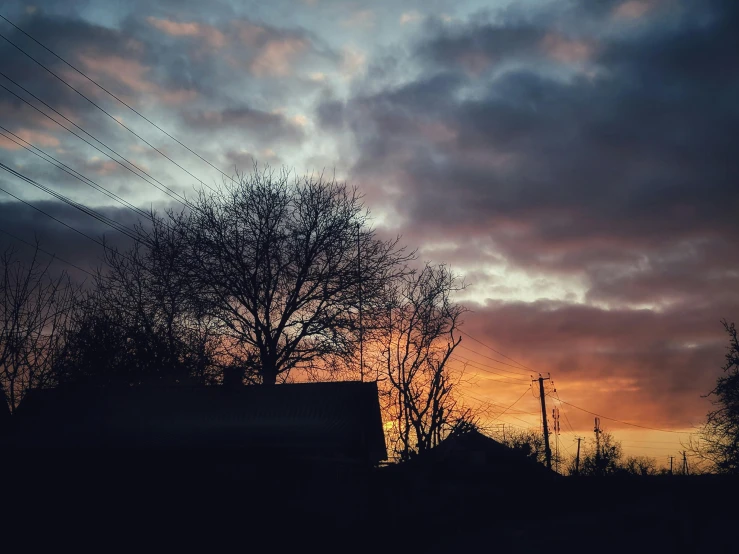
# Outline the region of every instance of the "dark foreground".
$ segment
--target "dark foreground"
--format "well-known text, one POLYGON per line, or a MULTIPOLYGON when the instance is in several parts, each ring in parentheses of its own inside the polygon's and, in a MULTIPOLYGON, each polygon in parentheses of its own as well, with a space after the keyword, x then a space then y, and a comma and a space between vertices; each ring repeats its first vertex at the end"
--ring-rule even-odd
POLYGON ((33 552, 39 548, 113 550, 162 550, 250 551, 517 552, 739 552, 739 533, 737 529, 739 481, 715 476, 594 479, 484 478, 478 475, 438 475, 421 477, 391 468, 370 470, 321 462, 292 464, 282 460, 233 460, 225 452, 186 452, 116 451, 108 452, 14 451, 2 451, 2 524, 7 543, 33 552))

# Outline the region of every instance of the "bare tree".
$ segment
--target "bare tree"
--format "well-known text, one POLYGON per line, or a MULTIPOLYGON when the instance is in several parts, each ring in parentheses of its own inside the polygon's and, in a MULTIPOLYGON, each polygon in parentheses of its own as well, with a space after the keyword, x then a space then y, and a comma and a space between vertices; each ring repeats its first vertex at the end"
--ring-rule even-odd
POLYGON ((43 264, 39 259, 40 251, 37 245, 29 263, 23 263, 13 249, 6 250, 0 258, 0 291, 2 295, 0 302, 0 388, 5 395, 12 412, 16 408, 26 391, 32 388, 52 384, 52 367, 62 339, 64 329, 77 297, 77 291, 64 271, 54 278, 50 270, 53 260, 43 264))
POLYGON ((462 375, 449 367, 449 359, 461 340, 458 332, 465 309, 453 302, 451 295, 465 287, 448 267, 427 264, 422 270, 403 277, 397 285, 392 295, 393 301, 387 312, 387 330, 384 343, 378 350, 386 355, 387 371, 387 413, 391 424, 392 448, 402 460, 434 447, 463 420, 471 418, 471 412, 463 407, 454 392, 462 375))
POLYGON ((580 475, 587 476, 606 476, 613 475, 621 471, 622 463, 622 447, 620 442, 615 440, 612 434, 608 432, 602 432, 600 436, 600 441, 599 448, 593 443, 586 448, 580 464, 580 475))
POLYGON ((203 314, 181 269, 178 237, 170 225, 163 225, 160 221, 149 227, 138 226, 138 240, 129 251, 121 252, 112 248, 105 248, 105 265, 96 275, 95 286, 81 303, 69 327, 63 348, 55 366, 55 373, 60 382, 78 381, 135 383, 156 381, 170 383, 205 382, 214 371, 218 335, 215 323, 203 314))
POLYGON ((627 475, 640 476, 652 476, 658 474, 656 459, 645 456, 628 456, 621 464, 621 471, 627 475))
POLYGON ((506 436, 501 442, 510 448, 531 459, 540 463, 544 464, 546 459, 543 433, 539 431, 533 430, 512 430, 507 432, 506 436))
MULTIPOLYGON (((287 172, 255 172, 249 176, 238 175, 234 183, 225 183, 215 192, 200 192, 190 212, 170 215, 169 220, 158 218, 155 225, 173 227, 178 240, 165 248, 176 247, 181 273, 205 313, 219 322, 234 364, 239 365, 263 384, 273 384, 286 378, 292 368, 309 366, 333 356, 351 357, 356 346, 357 308, 361 303, 368 313, 379 303, 388 283, 403 267, 409 256, 398 245, 398 240, 382 241, 368 225, 368 214, 357 192, 338 182, 309 177, 291 181, 287 172)), ((159 247, 154 245, 154 256, 159 257, 159 247)))
POLYGON ((739 342, 735 324, 722 320, 722 324, 729 337, 729 345, 725 356, 726 362, 722 367, 725 374, 717 379, 715 388, 708 395, 715 397, 714 403, 715 409, 709 412, 705 423, 698 434, 697 440, 693 440, 687 445, 699 462, 718 473, 739 474, 739 342))

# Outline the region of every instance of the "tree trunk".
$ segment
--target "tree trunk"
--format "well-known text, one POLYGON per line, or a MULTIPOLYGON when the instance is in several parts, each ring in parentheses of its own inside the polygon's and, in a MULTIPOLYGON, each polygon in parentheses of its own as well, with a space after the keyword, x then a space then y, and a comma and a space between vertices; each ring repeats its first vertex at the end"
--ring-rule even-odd
POLYGON ((268 370, 264 370, 261 372, 262 382, 263 385, 275 385, 276 383, 277 372, 273 370, 272 371, 268 370))

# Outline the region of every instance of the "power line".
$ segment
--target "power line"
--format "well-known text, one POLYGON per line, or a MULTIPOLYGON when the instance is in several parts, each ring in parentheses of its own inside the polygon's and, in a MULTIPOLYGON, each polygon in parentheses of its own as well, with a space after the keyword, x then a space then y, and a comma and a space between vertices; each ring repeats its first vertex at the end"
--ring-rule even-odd
POLYGON ((530 371, 535 372, 534 370, 528 367, 514 359, 508 356, 486 344, 472 336, 460 329, 460 333, 463 334, 469 338, 496 353, 511 361, 515 362, 517 364, 521 367, 530 371))
MULTIPOLYGON (((489 404, 495 407, 500 407, 504 409, 505 405, 489 400, 479 398, 470 394, 465 393, 464 395, 484 403, 489 404)), ((516 414, 526 415, 539 416, 539 412, 530 412, 523 410, 513 410, 512 413, 518 413, 516 414)))
POLYGON ((655 428, 632 423, 602 415, 588 410, 575 405, 560 399, 558 400, 563 403, 585 412, 598 417, 619 423, 636 427, 654 431, 670 433, 681 434, 690 434, 692 433, 678 431, 655 428))
POLYGON ((148 184, 154 187, 188 207, 193 207, 185 198, 150 175, 150 174, 133 163, 62 114, 12 79, 0 72, 1 75, 60 116, 97 142, 112 152, 117 156, 128 163, 131 167, 114 158, 89 141, 61 123, 1 83, 0 88, 2 88, 41 114, 89 145, 99 152, 138 177, 148 184), (144 178, 142 174, 147 176, 158 185, 144 178), (140 173, 130 168, 136 168, 140 173))
MULTIPOLYGON (((455 352, 455 356, 464 360, 472 364, 476 364, 483 367, 503 372, 508 373, 522 380, 527 382, 530 380, 530 376, 522 377, 525 374, 521 373, 512 371, 502 368, 496 366, 492 366, 485 363, 470 359, 455 352)), ((473 352, 479 355, 479 353, 472 351, 473 352)))
POLYGON ((12 193, 0 187, 0 192, 3 192, 7 194, 18 201, 26 205, 68 228, 96 243, 104 247, 105 247, 104 243, 103 243, 81 231, 68 224, 29 202, 26 201, 12 193))
POLYGON ((450 360, 467 365, 476 370, 481 371, 509 379, 509 381, 503 381, 499 379, 500 382, 509 382, 514 383, 527 382, 529 379, 522 379, 502 374, 483 367, 476 366, 469 362, 467 362, 457 356, 450 356, 450 360))
POLYGON ((619 441, 624 447, 632 450, 639 449, 653 449, 662 450, 673 451, 679 448, 679 446, 669 447, 664 447, 644 446, 627 444, 622 441, 619 441))
POLYGON ((626 442, 631 442, 655 444, 663 444, 680 445, 680 443, 679 442, 671 441, 662 441, 642 440, 630 439, 626 442))
POLYGON ((464 345, 460 344, 459 347, 460 348, 467 350, 476 354, 480 356, 491 360, 497 363, 518 369, 522 374, 526 374, 524 373, 521 367, 510 364, 480 353, 473 350, 464 346, 464 345))
POLYGON ((53 76, 106 115, 112 120, 135 136, 168 160, 197 180, 204 186, 214 191, 214 189, 177 162, 120 121, 99 105, 74 87, 53 71, 43 64, 1 33, 0 37, 10 44, 53 76))
POLYGON ((498 419, 508 411, 508 410, 512 408, 521 400, 531 387, 529 386, 517 400, 515 401, 499 415, 491 421, 495 421, 498 419))
MULTIPOLYGON (((139 241, 135 231, 123 224, 119 223, 99 212, 80 203, 76 202, 65 196, 31 179, 26 177, 5 165, 0 162, 0 168, 24 180, 33 186, 66 204, 99 221, 134 240, 139 241)), ((0 135, 14 142, 18 143, 0 131, 0 135)))
POLYGON ((556 394, 557 401, 558 399, 560 403, 560 408, 565 417, 566 422, 569 427, 571 432, 575 433, 574 429, 570 422, 566 412, 562 406, 562 402, 557 391, 555 386, 554 390, 554 394, 556 394))
POLYGON ((33 41, 90 82, 105 92, 133 112, 193 154, 201 160, 230 180, 235 182, 232 176, 228 175, 209 161, 161 127, 155 123, 103 86, 63 58, 54 51, 45 45, 1 14, 0 17, 4 20, 33 41))
POLYGON ((42 191, 89 216, 100 222, 105 224, 134 240, 139 241, 134 231, 123 225, 118 223, 104 215, 79 203, 73 201, 67 197, 29 178, 0 162, 0 168, 23 180, 42 191))
POLYGON ((94 189, 98 191, 145 218, 151 219, 151 215, 143 210, 139 208, 80 173, 40 148, 4 127, 0 124, 0 129, 15 138, 5 137, 18 144, 31 153, 72 176, 94 189))
MULTIPOLYGON (((529 429, 535 425, 530 422, 528 422, 510 413, 504 414, 502 413, 492 420, 491 419, 491 423, 501 417, 512 418, 529 426, 529 429)), ((499 406, 488 401, 469 395, 467 395, 471 398, 489 406, 491 408, 495 408, 499 406)), ((515 427, 521 429, 526 429, 519 426, 514 426, 515 427)), ((513 425, 507 422, 503 422, 509 425, 513 426, 513 425)))
MULTIPOLYGON (((104 243, 98 240, 82 231, 50 214, 42 209, 21 198, 5 189, 0 187, 0 192, 4 192, 16 200, 33 209, 64 226, 101 246, 107 250, 114 251, 104 243)), ((0 163, 0 169, 3 169, 25 181, 33 184, 33 180, 18 172, 0 163)), ((123 254, 120 255, 133 262, 130 257, 123 254)))
POLYGON ((75 264, 64 259, 52 253, 17 236, 1 228, 0 227, 0 232, 5 234, 16 240, 29 246, 30 247, 38 249, 39 251, 48 255, 55 259, 67 264, 74 268, 87 274, 94 278, 97 276, 89 271, 80 267, 75 264))

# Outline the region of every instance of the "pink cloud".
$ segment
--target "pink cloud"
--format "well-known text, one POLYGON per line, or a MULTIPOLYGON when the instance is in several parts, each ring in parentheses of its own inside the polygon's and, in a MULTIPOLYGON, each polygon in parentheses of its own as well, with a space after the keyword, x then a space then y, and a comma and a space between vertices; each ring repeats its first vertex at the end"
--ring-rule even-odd
POLYGON ((154 27, 168 35, 180 37, 195 37, 200 39, 207 43, 211 48, 220 49, 225 45, 226 39, 223 33, 214 27, 200 23, 190 22, 179 22, 152 17, 148 17, 147 22, 154 27))
POLYGON ((15 142, 14 142, 4 136, 0 135, 0 148, 7 150, 18 150, 22 147, 15 142))
POLYGON ((37 146, 46 147, 58 147, 60 143, 59 139, 53 135, 25 128, 14 132, 24 140, 37 146))
POLYGON ((258 76, 286 76, 292 73, 292 63, 296 57, 306 50, 308 44, 304 39, 296 38, 285 38, 277 40, 270 40, 253 59, 250 64, 250 68, 253 73, 258 76))
POLYGON ((462 65, 468 74, 472 76, 478 76, 484 72, 491 64, 493 60, 486 53, 479 51, 469 51, 460 55, 457 61, 462 65))
POLYGON ((157 96, 160 101, 167 104, 180 104, 192 100, 197 96, 197 92, 193 90, 181 89, 170 90, 162 87, 146 78, 146 74, 150 71, 149 67, 143 65, 139 61, 118 56, 103 56, 81 55, 80 59, 89 71, 116 81, 124 85, 132 91, 137 93, 151 94, 157 96))
POLYGON ((557 61, 564 63, 574 63, 586 61, 591 57, 594 49, 592 45, 584 41, 569 39, 561 35, 554 33, 549 33, 541 40, 541 46, 547 56, 557 61))
POLYGON ((372 10, 366 9, 355 12, 341 22, 342 26, 353 28, 370 28, 374 26, 375 22, 375 14, 372 10))
POLYGON ((89 168, 93 170, 96 174, 103 176, 107 176, 121 170, 121 166, 115 162, 111 160, 95 160, 87 164, 89 168))
POLYGON ((118 56, 93 56, 83 55, 79 57, 87 69, 101 75, 112 78, 125 85, 130 89, 136 92, 151 92, 157 87, 143 77, 150 69, 136 60, 129 59, 118 56))
POLYGON ((267 30, 263 27, 246 21, 240 21, 235 23, 239 40, 248 47, 257 47, 267 34, 267 30))
POLYGON ((627 0, 616 7, 613 12, 613 16, 616 18, 625 19, 637 19, 642 17, 653 8, 653 3, 646 0, 627 0))
MULTIPOLYGON (((607 310, 583 305, 540 301, 532 303, 490 303, 485 307, 475 307, 466 317, 465 332, 522 363, 534 374, 551 372, 562 398, 587 409, 619 419, 656 427, 685 428, 701 420, 708 404, 701 396, 710 390, 721 369, 726 339, 719 324, 716 306, 698 306, 677 311, 629 310, 607 310)), ((517 370, 490 360, 494 358, 506 363, 514 363, 464 336, 462 344, 474 351, 460 350, 459 354, 473 360, 476 366, 517 371, 525 378, 528 369, 517 370)), ((592 424, 592 416, 565 406, 574 427, 582 429, 592 424)), ((729 313, 735 313, 735 304, 723 307, 729 313)), ((629 428, 612 421, 609 428, 629 428)), ((484 376, 485 372, 470 367, 470 372, 484 376)), ((497 384, 487 384, 492 395, 497 389, 497 384)))

